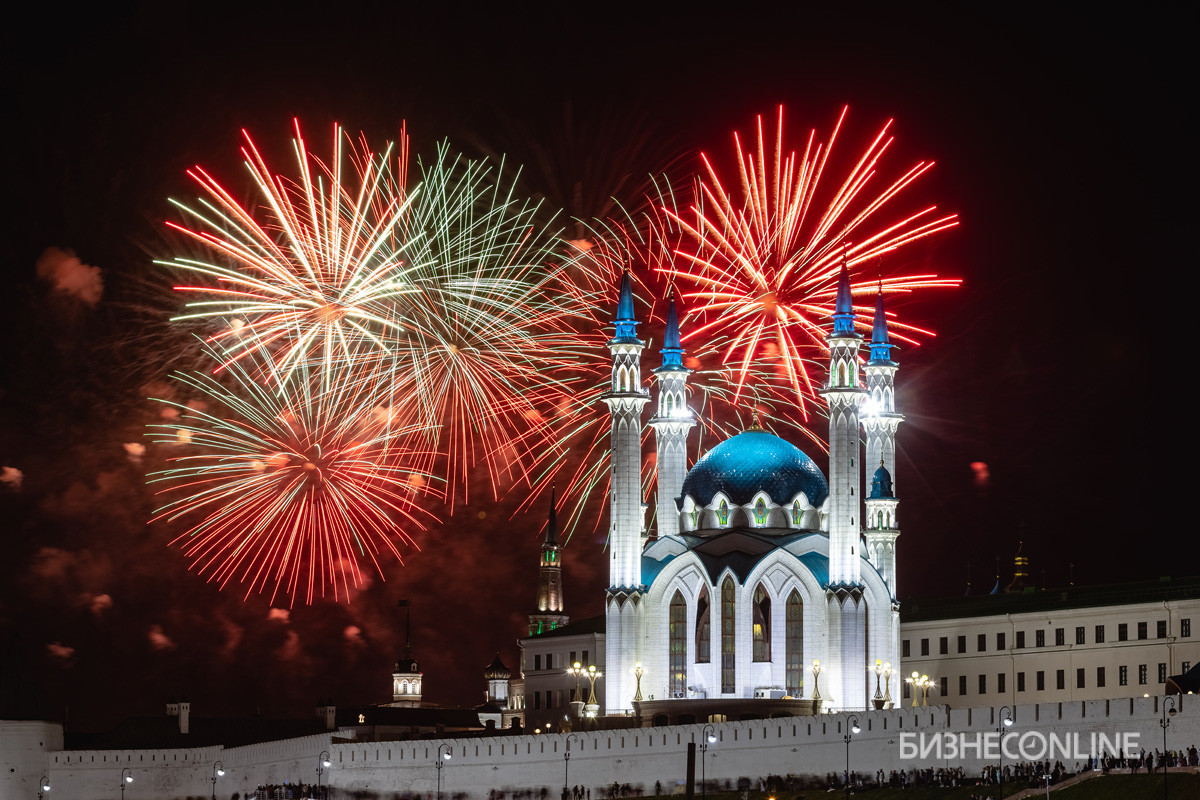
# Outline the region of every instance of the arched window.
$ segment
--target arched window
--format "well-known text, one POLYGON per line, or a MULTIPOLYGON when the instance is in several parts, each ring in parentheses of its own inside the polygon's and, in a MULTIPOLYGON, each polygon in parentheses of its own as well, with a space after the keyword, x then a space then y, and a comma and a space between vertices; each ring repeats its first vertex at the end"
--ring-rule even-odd
POLYGON ((694 530, 698 528, 699 520, 701 513, 701 508, 695 508, 691 513, 691 519, 692 529, 694 530))
POLYGON ((702 587, 697 602, 696 631, 696 662, 701 663, 709 663, 711 648, 711 628, 710 599, 707 587, 702 587))
POLYGON ((800 524, 802 517, 802 511, 798 500, 793 502, 792 511, 792 523, 796 525, 800 524))
POLYGON ((734 583, 731 578, 727 578, 722 585, 721 594, 722 609, 721 632, 721 693, 730 695, 736 691, 735 670, 735 616, 736 604, 734 583))
POLYGON ((687 605, 681 593, 677 590, 670 603, 669 610, 669 689, 671 698, 686 698, 687 667, 686 662, 687 605))
POLYGON ((878 513, 878 525, 877 527, 881 529, 884 528, 884 513, 881 509, 878 513))
POLYGON ((844 362, 839 362, 837 372, 837 386, 846 386, 846 374, 844 362))
POLYGON ((758 585, 754 595, 752 613, 753 660, 757 662, 771 661, 771 603, 769 595, 762 585, 758 585))
POLYGON ((729 515, 728 503, 722 498, 716 512, 719 525, 723 527, 728 525, 729 515))
POLYGON ((755 504, 754 511, 755 523, 759 526, 765 526, 769 512, 764 499, 760 496, 755 504))
POLYGON ((785 681, 787 693, 794 698, 803 697, 803 606, 799 593, 793 589, 785 604, 785 681))

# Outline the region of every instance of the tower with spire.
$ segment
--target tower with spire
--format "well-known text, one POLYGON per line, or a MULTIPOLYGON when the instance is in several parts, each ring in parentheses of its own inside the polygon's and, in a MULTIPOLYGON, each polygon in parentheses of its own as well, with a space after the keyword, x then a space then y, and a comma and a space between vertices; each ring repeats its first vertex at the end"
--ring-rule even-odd
POLYGON ((829 542, 829 575, 827 589, 829 650, 840 654, 838 661, 827 670, 832 702, 842 708, 857 708, 866 706, 866 670, 846 667, 866 662, 866 613, 861 576, 861 490, 863 470, 860 460, 859 408, 867 393, 860 384, 858 354, 862 337, 855 330, 855 320, 847 266, 844 257, 838 278, 833 331, 826 338, 830 353, 828 377, 822 392, 829 407, 829 505, 828 520, 829 542))
POLYGON ((829 479, 830 499, 829 522, 829 581, 831 585, 849 587, 860 586, 859 543, 861 524, 859 511, 861 499, 858 494, 863 472, 860 460, 859 408, 867 394, 860 384, 858 354, 862 336, 856 333, 854 326, 856 315, 853 310, 848 271, 844 262, 839 274, 832 333, 826 337, 830 353, 829 371, 826 383, 821 391, 829 406, 829 479))
POLYGON ((405 610, 406 622, 405 653, 395 664, 393 675, 393 700, 388 706, 411 707, 420 706, 422 702, 422 684, 423 674, 412 655, 411 636, 411 614, 408 600, 401 600, 397 605, 405 610))
POLYGON ((659 537, 679 534, 679 512, 676 502, 680 495, 687 468, 686 455, 686 442, 689 431, 697 423, 686 401, 686 379, 691 370, 684 366, 677 310, 674 296, 670 296, 668 304, 665 333, 662 350, 662 364, 654 372, 658 387, 658 400, 656 413, 649 423, 655 432, 657 452, 657 489, 656 522, 659 537))
POLYGON ((569 622, 569 617, 565 612, 563 592, 561 553, 557 537, 556 502, 554 489, 552 488, 551 502, 545 537, 541 549, 537 603, 537 610, 529 616, 529 635, 532 636, 564 626, 569 622))
POLYGON ((876 302, 870 347, 870 357, 864 368, 868 398, 863 407, 862 422, 866 438, 866 469, 874 469, 881 465, 886 468, 895 491, 895 442, 897 429, 905 417, 896 410, 894 378, 899 365, 892 359, 891 352, 895 346, 890 344, 881 286, 876 302))
MULTIPOLYGON (((608 406, 611 419, 610 444, 610 467, 609 585, 606 598, 606 663, 610 665, 639 661, 642 598, 645 590, 641 577, 643 510, 640 475, 641 459, 641 415, 650 393, 641 387, 640 354, 645 345, 637 336, 630 274, 626 270, 621 279, 614 335, 608 344, 612 358, 612 375, 610 389, 602 395, 602 401, 608 406)), ((616 713, 632 707, 633 681, 623 670, 610 670, 606 677, 606 704, 608 713, 616 713)))
POLYGON ((897 430, 904 417, 896 411, 894 378, 899 365, 890 356, 895 345, 890 344, 881 284, 876 300, 869 359, 865 366, 867 398, 863 405, 861 419, 866 439, 866 468, 874 471, 871 490, 866 500, 865 536, 870 559, 888 583, 894 597, 898 597, 895 570, 895 542, 900 533, 898 521, 898 502, 895 492, 895 442, 897 430))

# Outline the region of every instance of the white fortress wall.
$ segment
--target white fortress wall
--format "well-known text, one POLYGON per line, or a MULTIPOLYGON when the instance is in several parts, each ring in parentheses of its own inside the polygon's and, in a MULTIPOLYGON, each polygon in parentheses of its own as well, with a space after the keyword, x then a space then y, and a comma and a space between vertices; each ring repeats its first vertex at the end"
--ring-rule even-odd
MULTIPOLYGON (((120 772, 126 765, 134 769, 135 782, 126 786, 126 800, 165 800, 210 795, 213 763, 221 759, 227 774, 218 781, 218 798, 251 791, 260 784, 315 783, 319 754, 328 749, 332 763, 322 781, 344 792, 436 791, 438 745, 450 745, 453 758, 442 761, 442 791, 482 800, 491 789, 548 787, 554 797, 564 784, 564 749, 570 736, 569 784, 590 787, 597 795, 614 782, 642 784, 649 792, 660 779, 666 789, 685 781, 687 743, 702 743, 703 724, 576 733, 332 744, 327 734, 240 747, 131 751, 42 751, 34 745, 53 746, 56 726, 40 723, 0 723, 3 762, 15 770, 0 781, 0 800, 33 797, 39 776, 48 775, 56 796, 84 800, 111 800, 119 796, 120 772)), ((963 765, 971 775, 997 760, 976 751, 957 757, 929 752, 925 758, 902 759, 902 744, 906 737, 916 749, 918 738, 965 734, 968 740, 996 731, 1000 710, 990 707, 948 711, 943 705, 866 712, 721 723, 714 726, 719 741, 709 745, 704 770, 710 780, 794 774, 823 775, 844 770, 846 751, 844 737, 848 718, 856 715, 861 729, 850 745, 851 769, 859 773, 963 765)), ((1148 752, 1162 747, 1161 697, 1021 705, 1013 708, 1014 725, 1007 729, 1010 751, 1019 753, 1023 741, 1030 759, 1050 736, 1078 735, 1081 748, 1090 749, 1090 736, 1102 734, 1112 741, 1131 733, 1148 752)), ((1170 719, 1167 747, 1178 750, 1200 742, 1200 698, 1184 697, 1182 712, 1170 719)), ((1073 769, 1075 759, 1056 752, 1054 757, 1073 769)), ((697 780, 702 771, 697 747, 697 780)))

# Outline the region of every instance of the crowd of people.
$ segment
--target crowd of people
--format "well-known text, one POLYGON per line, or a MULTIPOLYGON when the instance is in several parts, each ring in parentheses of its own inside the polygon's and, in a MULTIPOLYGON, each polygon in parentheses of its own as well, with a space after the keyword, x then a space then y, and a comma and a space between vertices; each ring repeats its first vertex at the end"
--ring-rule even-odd
MULTIPOLYGON (((1151 772, 1167 767, 1200 767, 1200 751, 1193 745, 1181 751, 1144 751, 1130 757, 1122 753, 1095 761, 1077 762, 1072 771, 1060 761, 1020 762, 1003 765, 987 765, 977 774, 970 774, 962 767, 949 767, 886 771, 881 769, 872 775, 855 772, 828 773, 822 783, 794 775, 772 775, 750 781, 744 779, 737 784, 736 789, 746 789, 752 786, 762 792, 775 794, 800 791, 820 786, 828 791, 843 790, 848 786, 854 791, 885 787, 895 788, 975 786, 988 787, 1004 782, 1038 786, 1053 785, 1084 770, 1151 772)), ((244 800, 323 800, 329 788, 298 784, 259 785, 252 796, 248 794, 244 800)), ((642 797, 647 793, 644 785, 615 782, 610 785, 595 787, 597 800, 617 800, 621 798, 642 797)), ((550 800, 555 793, 547 787, 536 789, 510 789, 489 791, 488 800, 550 800)), ((592 800, 593 787, 577 785, 561 789, 561 800, 592 800)), ((706 787, 711 791, 729 791, 736 788, 731 780, 709 780, 706 787)), ((395 795, 404 800, 429 800, 427 793, 395 795)), ((986 789, 980 794, 971 796, 977 800, 990 800, 992 794, 986 789)), ((652 789, 655 796, 663 796, 663 784, 657 781, 652 789)), ((446 800, 464 800, 465 795, 446 793, 446 800)))

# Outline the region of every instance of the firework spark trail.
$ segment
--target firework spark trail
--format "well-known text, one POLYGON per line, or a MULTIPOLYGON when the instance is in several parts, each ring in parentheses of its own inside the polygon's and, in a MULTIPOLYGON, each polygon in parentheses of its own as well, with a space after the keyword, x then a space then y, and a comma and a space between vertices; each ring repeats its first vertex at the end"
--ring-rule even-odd
POLYGON ((197 229, 173 226, 209 248, 216 259, 176 258, 168 265, 202 276, 213 285, 176 287, 202 296, 181 319, 210 318, 221 328, 208 339, 222 348, 222 369, 243 358, 274 361, 275 374, 284 380, 301 364, 309 364, 310 374, 335 375, 350 358, 379 371, 380 401, 402 410, 406 424, 422 428, 426 470, 448 478, 448 508, 469 499, 468 487, 476 467, 483 464, 494 497, 509 483, 531 481, 524 466, 529 448, 542 447, 547 430, 529 424, 574 388, 574 380, 561 368, 581 357, 573 345, 578 307, 559 302, 557 288, 566 265, 555 232, 538 222, 539 205, 521 200, 514 191, 519 174, 503 179, 504 167, 454 156, 444 141, 429 162, 418 160, 414 186, 409 187, 408 146, 403 136, 393 167, 390 146, 376 157, 364 141, 354 144, 335 126, 333 156, 327 164, 311 156, 297 125, 294 146, 298 172, 288 179, 274 173, 247 135, 243 155, 261 203, 256 214, 238 204, 227 190, 198 167, 190 172, 209 196, 193 208, 180 205, 197 229))
MULTIPOLYGON (((681 293, 699 313, 700 324, 688 328, 683 340, 699 345, 701 357, 718 352, 722 363, 735 366, 735 402, 753 375, 757 381, 764 357, 782 372, 805 421, 818 402, 808 365, 825 357, 824 322, 832 312, 838 271, 844 260, 851 273, 853 292, 863 295, 879 287, 885 294, 959 285, 960 281, 929 275, 882 276, 868 272, 887 254, 957 225, 957 215, 940 216, 935 205, 882 220, 905 190, 934 165, 923 161, 877 190, 879 164, 893 141, 888 121, 842 181, 829 193, 823 183, 847 111, 844 107, 827 145, 810 132, 802 155, 785 151, 781 106, 773 149, 769 148, 759 117, 756 150, 746 151, 736 133, 740 194, 728 192, 712 163, 704 156, 705 175, 697 179, 690 220, 669 204, 662 209, 690 236, 692 244, 675 249, 676 261, 663 269, 689 289, 681 293)), ((889 314, 893 337, 912 342, 915 335, 930 334, 889 314)), ((871 311, 863 306, 864 327, 871 311)))
MULTIPOLYGON (((149 438, 163 447, 182 451, 168 459, 169 467, 148 477, 167 499, 152 521, 182 522, 190 527, 171 542, 182 547, 194 570, 223 587, 234 581, 245 585, 250 593, 303 597, 309 603, 330 591, 335 599, 348 598, 351 588, 361 586, 367 565, 379 572, 381 556, 401 558, 398 544, 414 544, 405 527, 421 528, 428 515, 416 503, 418 491, 437 496, 429 477, 411 465, 423 455, 410 449, 411 427, 399 425, 392 411, 378 407, 375 380, 363 380, 348 361, 335 376, 322 373, 306 360, 288 366, 289 376, 279 374, 284 366, 257 356, 259 342, 251 342, 250 356, 231 362, 222 375, 177 373, 173 376, 189 394, 214 410, 197 410, 186 403, 161 400, 181 412, 179 421, 150 426, 149 438)), ((213 350, 214 359, 226 352, 213 350)))
POLYGON ((273 173, 247 132, 242 153, 260 200, 259 214, 239 204, 219 182, 198 166, 187 172, 207 194, 193 207, 172 201, 196 227, 166 223, 210 249, 218 259, 176 258, 168 264, 204 277, 211 285, 176 286, 177 290, 214 298, 189 302, 187 318, 235 318, 245 320, 252 338, 227 328, 210 338, 224 345, 223 367, 249 352, 248 341, 258 350, 269 350, 277 363, 292 364, 321 352, 328 366, 353 352, 363 340, 382 347, 397 324, 389 309, 398 297, 413 290, 404 277, 424 255, 420 236, 397 240, 393 232, 419 193, 404 192, 408 143, 402 134, 396 168, 391 167, 392 146, 376 157, 362 140, 356 145, 335 125, 332 158, 327 164, 310 153, 296 121, 294 146, 298 175, 292 179, 273 173))

